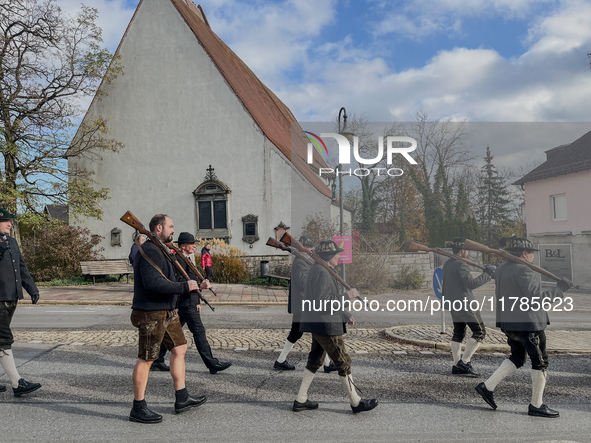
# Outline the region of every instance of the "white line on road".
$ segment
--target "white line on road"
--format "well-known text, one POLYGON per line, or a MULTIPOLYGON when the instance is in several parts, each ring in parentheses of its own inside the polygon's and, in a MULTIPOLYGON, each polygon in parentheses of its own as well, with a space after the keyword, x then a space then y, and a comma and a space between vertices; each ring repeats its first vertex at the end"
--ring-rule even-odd
POLYGON ((80 311, 63 311, 47 310, 46 313, 87 313, 94 312, 94 310, 80 311))

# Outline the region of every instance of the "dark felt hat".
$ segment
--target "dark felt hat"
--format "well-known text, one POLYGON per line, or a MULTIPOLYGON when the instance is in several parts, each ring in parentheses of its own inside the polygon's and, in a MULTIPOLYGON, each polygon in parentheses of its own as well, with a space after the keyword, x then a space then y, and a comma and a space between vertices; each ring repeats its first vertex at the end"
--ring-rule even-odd
POLYGON ((329 260, 337 254, 344 251, 344 249, 339 247, 334 241, 331 240, 327 241, 321 241, 314 251, 324 260, 329 260))
POLYGON ((4 220, 15 219, 17 218, 16 215, 10 214, 9 211, 3 208, 0 208, 0 220, 4 220))
POLYGON ((308 236, 304 235, 302 235, 299 240, 300 243, 305 247, 310 248, 314 248, 316 245, 312 239, 308 236))
POLYGON ((181 245, 182 244, 187 244, 196 243, 196 241, 195 237, 191 234, 187 232, 181 232, 177 241, 177 244, 181 245))
POLYGON ((523 251, 538 251, 540 250, 535 248, 532 242, 524 238, 512 237, 507 240, 505 250, 511 253, 519 253, 523 251))

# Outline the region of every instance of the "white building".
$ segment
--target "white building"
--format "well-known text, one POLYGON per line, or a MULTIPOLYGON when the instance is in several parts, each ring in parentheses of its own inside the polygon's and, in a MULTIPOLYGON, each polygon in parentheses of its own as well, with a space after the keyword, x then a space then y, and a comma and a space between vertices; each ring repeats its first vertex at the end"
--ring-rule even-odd
MULTIPOLYGON (((267 239, 282 221, 297 236, 307 214, 320 213, 327 217, 331 214, 331 190, 306 162, 307 147, 301 128, 290 111, 253 73, 210 28, 203 10, 188 0, 141 0, 117 50, 125 74, 100 87, 107 95, 93 100, 85 118, 102 117, 111 118, 112 137, 126 145, 119 153, 104 154, 102 163, 78 160, 81 166, 94 171, 98 187, 110 188, 110 199, 100 203, 104 213, 103 220, 86 220, 80 224, 103 237, 104 256, 108 259, 126 258, 132 243, 132 229, 118 219, 129 209, 146 225, 155 213, 166 213, 173 219, 176 233, 187 231, 200 238, 221 238, 246 252, 254 264, 271 255, 286 255, 265 245, 267 239), (120 246, 112 234, 119 230, 121 234, 120 246)), ((316 152, 314 160, 318 166, 326 166, 316 152)))

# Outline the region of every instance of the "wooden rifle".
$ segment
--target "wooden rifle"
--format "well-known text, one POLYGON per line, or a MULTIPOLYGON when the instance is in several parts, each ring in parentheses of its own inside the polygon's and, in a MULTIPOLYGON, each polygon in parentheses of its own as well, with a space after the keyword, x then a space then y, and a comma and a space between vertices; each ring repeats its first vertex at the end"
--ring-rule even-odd
MULTIPOLYGON (((340 283, 344 286, 347 291, 352 289, 331 267, 311 249, 304 246, 296 239, 287 232, 281 237, 281 242, 291 247, 292 246, 301 252, 309 254, 313 261, 318 264, 324 268, 340 283)), ((361 301, 363 301, 360 296, 355 297, 361 301)))
MULTIPOLYGON (((171 242, 164 244, 169 248, 175 251, 178 257, 182 258, 187 265, 195 274, 201 282, 205 279, 202 275, 198 270, 192 260, 188 259, 179 247, 178 247, 171 242)), ((212 288, 207 288, 212 292, 214 296, 218 296, 217 295, 212 288)))
POLYGON ((291 246, 288 246, 270 236, 266 244, 268 246, 274 247, 281 250, 289 252, 308 263, 313 266, 314 262, 312 259, 298 251, 297 249, 291 246))
MULTIPOLYGON (((464 245, 464 249, 478 251, 484 253, 497 255, 511 261, 522 264, 539 273, 552 279, 556 281, 562 280, 561 278, 546 270, 534 264, 513 255, 508 252, 501 249, 492 249, 485 245, 467 239, 464 245)), ((579 286, 572 286, 578 290, 579 286)))
MULTIPOLYGON (((180 275, 188 281, 191 280, 186 272, 178 262, 175 257, 155 233, 153 233, 146 229, 142 223, 129 210, 119 219, 138 231, 140 234, 144 234, 150 239, 154 245, 158 247, 179 273, 180 275)), ((201 300, 205 302, 213 311, 215 310, 203 296, 199 289, 194 292, 196 292, 201 300)))
POLYGON ((470 265, 483 270, 486 268, 476 263, 469 260, 447 252, 442 250, 439 248, 430 248, 421 244, 415 242, 411 242, 405 245, 401 248, 406 251, 416 251, 433 252, 453 259, 462 261, 470 265))

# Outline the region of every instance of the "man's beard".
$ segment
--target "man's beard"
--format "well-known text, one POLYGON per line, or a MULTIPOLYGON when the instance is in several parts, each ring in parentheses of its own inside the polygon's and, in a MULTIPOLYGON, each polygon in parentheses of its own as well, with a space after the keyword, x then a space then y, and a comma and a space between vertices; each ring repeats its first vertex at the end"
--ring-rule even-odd
POLYGON ((173 236, 171 233, 168 237, 164 238, 163 236, 159 236, 160 240, 164 243, 168 243, 172 242, 173 238, 173 236))

